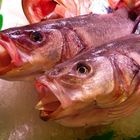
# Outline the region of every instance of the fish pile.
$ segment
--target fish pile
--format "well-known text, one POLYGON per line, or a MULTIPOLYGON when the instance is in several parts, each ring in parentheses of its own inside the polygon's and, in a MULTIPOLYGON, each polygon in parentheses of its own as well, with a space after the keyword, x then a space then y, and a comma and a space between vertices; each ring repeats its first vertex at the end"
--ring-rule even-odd
POLYGON ((139 95, 140 97, 140 42, 139 27, 140 17, 139 6, 140 4, 138 0, 127 0, 114 2, 113 0, 104 6, 105 14, 98 14, 90 7, 95 7, 96 0, 70 1, 67 4, 66 1, 55 1, 48 0, 36 1, 23 0, 23 7, 25 14, 31 24, 26 26, 7 29, 0 32, 0 78, 7 80, 33 80, 38 91, 39 102, 37 103, 36 107, 40 112, 41 119, 45 120, 54 120, 63 125, 71 127, 91 126, 107 124, 117 119, 128 116, 138 109, 140 105, 139 95), (50 4, 49 11, 44 11, 44 13, 48 12, 47 15, 42 13, 39 7, 46 4, 50 4))

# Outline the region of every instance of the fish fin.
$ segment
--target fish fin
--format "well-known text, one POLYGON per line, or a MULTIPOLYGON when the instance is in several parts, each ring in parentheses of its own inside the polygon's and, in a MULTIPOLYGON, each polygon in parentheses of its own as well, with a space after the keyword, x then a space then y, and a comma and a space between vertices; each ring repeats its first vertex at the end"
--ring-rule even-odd
POLYGON ((123 117, 127 117, 128 116, 137 110, 140 106, 140 102, 139 97, 140 99, 139 95, 140 97, 140 85, 139 88, 137 91, 138 92, 133 93, 130 98, 127 99, 127 100, 116 107, 109 109, 108 119, 109 121, 119 119, 123 117))

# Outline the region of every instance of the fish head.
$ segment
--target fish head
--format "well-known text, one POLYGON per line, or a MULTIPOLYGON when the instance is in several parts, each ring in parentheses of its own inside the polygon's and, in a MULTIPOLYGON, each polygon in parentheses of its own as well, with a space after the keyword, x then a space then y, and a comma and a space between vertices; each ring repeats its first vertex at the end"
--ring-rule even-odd
POLYGON ((79 58, 79 60, 66 63, 58 65, 56 68, 47 74, 49 79, 57 83, 62 87, 62 91, 65 91, 64 95, 66 95, 68 93, 70 96, 70 100, 76 102, 84 101, 89 103, 90 99, 93 102, 98 94, 99 95, 101 94, 99 93, 104 93, 108 90, 112 90, 113 85, 111 81, 113 80, 113 70, 110 61, 106 58, 102 56, 98 56, 100 57, 90 58, 92 57, 84 58, 79 58), (79 93, 76 95, 78 95, 77 98, 75 93, 79 93), (92 100, 91 98, 92 96, 92 100))
POLYGON ((45 26, 44 23, 40 23, 42 24, 29 25, 22 27, 18 27, 5 30, 0 32, 0 36, 1 60, 0 73, 0 77, 6 79, 12 79, 24 76, 27 78, 34 74, 41 73, 45 69, 47 70, 60 60, 61 56, 61 52, 63 43, 63 39, 61 34, 60 31, 54 28, 49 26, 45 26))
POLYGON ((41 118, 46 119, 54 120, 62 122, 63 125, 74 126, 83 126, 87 124, 86 121, 89 120, 89 115, 92 109, 94 116, 92 116, 94 125, 99 124, 106 120, 106 115, 108 109, 104 110, 104 108, 108 108, 116 105, 122 101, 120 100, 114 102, 113 98, 115 98, 113 94, 112 94, 114 87, 113 73, 113 69, 110 61, 105 57, 100 55, 98 56, 90 54, 89 56, 87 52, 87 55, 80 55, 71 60, 68 61, 62 64, 57 65, 54 69, 42 76, 37 79, 37 83, 36 85, 39 92, 39 98, 40 100, 36 107, 37 109, 41 111, 41 118), (78 121, 74 123, 71 121, 76 117, 81 119, 75 119, 78 121), (54 108, 51 107, 54 106, 54 108))

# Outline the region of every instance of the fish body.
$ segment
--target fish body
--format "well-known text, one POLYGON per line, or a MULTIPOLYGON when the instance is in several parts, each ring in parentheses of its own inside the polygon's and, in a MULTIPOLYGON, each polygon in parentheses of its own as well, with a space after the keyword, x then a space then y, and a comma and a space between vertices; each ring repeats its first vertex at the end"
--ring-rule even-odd
POLYGON ((40 98, 40 102, 37 104, 36 108, 41 111, 41 117, 45 120, 46 119, 54 120, 63 125, 72 127, 76 127, 98 125, 106 124, 120 118, 125 117, 131 114, 135 111, 140 107, 140 42, 140 35, 131 35, 118 39, 94 49, 92 48, 75 57, 74 58, 56 66, 53 70, 38 78, 36 85, 38 89, 40 98))
POLYGON ((6 79, 12 80, 25 77, 28 78, 44 72, 52 68, 57 64, 73 57, 83 51, 87 49, 92 47, 94 48, 100 45, 115 39, 129 34, 133 32, 134 28, 135 28, 136 22, 130 19, 128 13, 126 9, 121 9, 116 12, 104 15, 97 15, 91 14, 70 18, 54 20, 46 21, 21 27, 11 28, 0 32, 0 48, 1 52, 0 55, 2 60, 3 59, 7 61, 0 66, 0 77, 6 79))

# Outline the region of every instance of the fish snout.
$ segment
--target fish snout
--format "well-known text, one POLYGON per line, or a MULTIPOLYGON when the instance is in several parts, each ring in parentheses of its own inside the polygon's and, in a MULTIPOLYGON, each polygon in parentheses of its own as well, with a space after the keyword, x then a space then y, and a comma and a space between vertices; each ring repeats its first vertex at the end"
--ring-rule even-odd
POLYGON ((15 45, 9 37, 4 33, 0 32, 0 75, 2 75, 9 71, 14 67, 16 66, 20 66, 22 62, 21 61, 20 57, 18 55, 17 50, 15 45))
POLYGON ((7 55, 8 55, 8 52, 7 49, 5 48, 5 45, 4 42, 8 41, 8 37, 1 33, 0 33, 0 59, 1 61, 4 60, 4 58, 6 58, 6 56, 8 57, 7 55), (3 59, 2 59, 3 58, 3 59))

